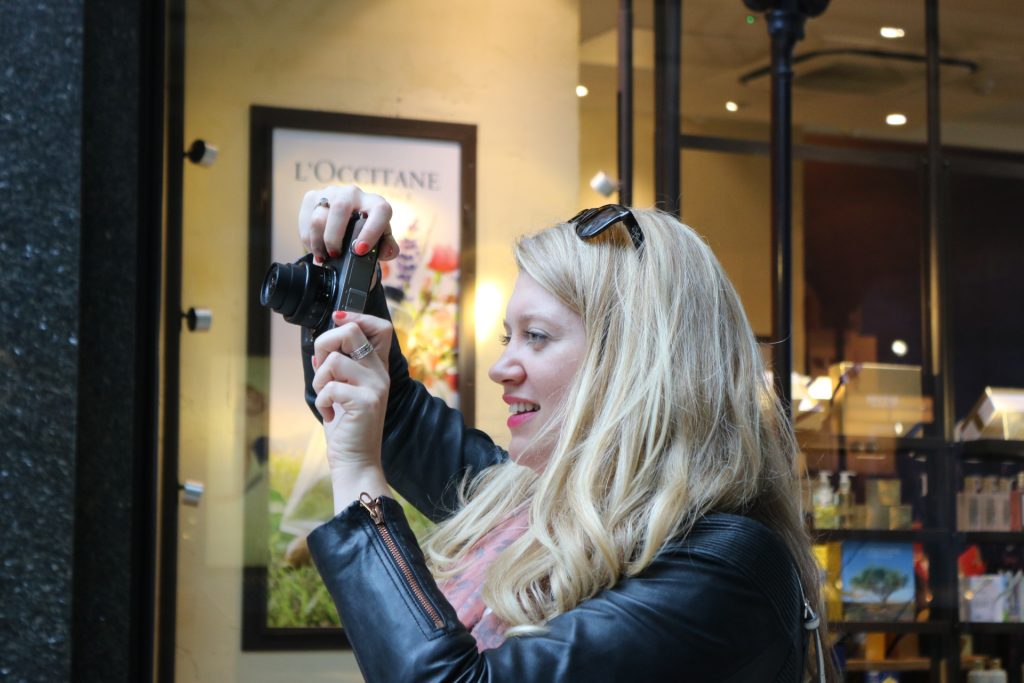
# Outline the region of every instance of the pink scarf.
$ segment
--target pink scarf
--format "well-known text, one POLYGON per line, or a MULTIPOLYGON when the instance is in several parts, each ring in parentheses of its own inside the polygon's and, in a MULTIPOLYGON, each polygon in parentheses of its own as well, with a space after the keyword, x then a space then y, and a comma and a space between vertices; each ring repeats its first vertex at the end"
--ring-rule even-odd
POLYGON ((439 587, 454 608, 461 623, 468 629, 477 642, 478 651, 498 647, 504 642, 507 625, 500 621, 484 603, 481 594, 485 572, 500 552, 506 548, 526 531, 528 523, 528 508, 524 507, 486 533, 470 550, 465 559, 461 570, 451 577, 439 582, 439 587))

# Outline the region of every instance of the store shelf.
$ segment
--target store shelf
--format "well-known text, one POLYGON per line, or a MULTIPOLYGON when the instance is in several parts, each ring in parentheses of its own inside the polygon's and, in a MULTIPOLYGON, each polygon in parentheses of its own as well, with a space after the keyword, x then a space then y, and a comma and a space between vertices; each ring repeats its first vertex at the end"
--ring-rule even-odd
POLYGON ((829 622, 829 627, 834 631, 847 633, 866 632, 937 634, 949 633, 952 629, 952 623, 945 621, 908 622, 886 622, 852 621, 840 620, 829 622))
POLYGON ((948 539, 949 532, 941 529, 878 530, 872 529, 822 529, 813 531, 814 542, 819 543, 850 541, 914 542, 919 543, 942 542, 948 539))
MULTIPOLYGON (((938 451, 948 448, 949 443, 941 439, 928 437, 914 438, 849 436, 832 435, 813 432, 807 432, 797 431, 797 439, 801 449, 808 451, 831 451, 844 449, 850 451, 862 452, 923 451, 938 451)), ((1021 453, 1024 458, 1024 443, 1020 443, 1021 453)))
POLYGON ((1024 623, 992 622, 960 622, 959 629, 963 632, 981 634, 1001 634, 1019 636, 1024 636, 1024 623))
POLYGON ((932 663, 928 658, 902 658, 896 659, 869 660, 865 659, 850 659, 846 661, 846 670, 851 671, 896 671, 900 672, 909 671, 927 671, 931 669, 932 663))
POLYGON ((1015 532, 1009 531, 977 531, 973 532, 957 532, 955 536, 963 543, 967 544, 982 543, 1009 544, 1024 544, 1024 532, 1019 531, 1015 532))
POLYGON ((1024 441, 989 440, 964 441, 960 444, 964 456, 974 458, 1007 458, 1024 459, 1024 441))

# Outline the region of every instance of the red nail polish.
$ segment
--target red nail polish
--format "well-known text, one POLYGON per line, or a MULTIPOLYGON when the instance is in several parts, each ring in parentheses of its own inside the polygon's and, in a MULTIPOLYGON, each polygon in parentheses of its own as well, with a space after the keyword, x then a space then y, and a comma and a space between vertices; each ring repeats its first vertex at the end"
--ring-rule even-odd
POLYGON ((370 245, 363 241, 357 241, 354 246, 353 250, 357 255, 362 256, 366 254, 370 249, 370 245))
POLYGON ((332 314, 335 321, 340 321, 344 319, 347 315, 345 311, 338 310, 332 314))
POLYGON ((368 213, 365 211, 361 211, 360 214, 361 218, 365 220, 366 219, 368 218, 368 213))
POLYGON ((330 258, 336 258, 340 255, 338 251, 330 250, 329 249, 328 254, 330 258))

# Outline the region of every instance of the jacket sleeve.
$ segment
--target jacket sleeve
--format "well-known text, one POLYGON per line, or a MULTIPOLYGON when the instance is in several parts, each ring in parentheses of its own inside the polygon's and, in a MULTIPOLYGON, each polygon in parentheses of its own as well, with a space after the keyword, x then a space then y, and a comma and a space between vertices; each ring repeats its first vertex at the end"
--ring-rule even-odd
POLYGON ((760 583, 758 563, 746 567, 693 545, 660 555, 640 576, 625 579, 551 621, 544 635, 509 638, 498 648, 478 652, 472 635, 464 628, 427 571, 421 552, 397 502, 381 497, 377 523, 369 509, 356 502, 310 535, 309 545, 318 568, 336 604, 366 683, 428 683, 622 681, 798 681, 799 672, 791 663, 799 658, 801 637, 796 596, 784 601, 782 613, 760 583))
MULTIPOLYGON (((457 486, 461 480, 489 466, 507 460, 507 453, 481 431, 467 427, 460 412, 447 406, 444 401, 431 395, 422 384, 410 378, 407 362, 401 350, 397 337, 393 336, 389 356, 390 385, 382 446, 382 462, 388 483, 421 512, 436 523, 458 508, 457 486)), ((306 402, 318 420, 323 420, 315 406, 316 395, 312 388, 313 369, 311 363, 314 341, 303 334, 302 349, 306 402)), ((390 321, 384 289, 379 282, 369 294, 366 313, 390 321)))

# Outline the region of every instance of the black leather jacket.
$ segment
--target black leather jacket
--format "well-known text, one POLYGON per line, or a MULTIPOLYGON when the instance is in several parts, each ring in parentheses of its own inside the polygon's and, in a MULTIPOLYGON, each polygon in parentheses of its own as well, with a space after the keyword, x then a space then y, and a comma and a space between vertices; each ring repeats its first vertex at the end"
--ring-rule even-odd
MULTIPOLYGON (((669 544, 639 576, 627 578, 551 621, 544 635, 507 639, 500 647, 482 652, 436 585, 399 504, 389 497, 354 503, 312 533, 308 540, 312 556, 335 602, 364 677, 369 682, 474 682, 721 681, 794 682, 801 680, 805 652, 797 577, 787 549, 777 535, 753 519, 729 514, 712 514, 700 520, 688 536, 669 544)), ((453 486, 469 470, 476 471, 508 458, 484 433, 464 427, 461 416, 408 377, 407 364, 395 342, 390 357, 391 384, 382 460, 389 483, 426 515, 437 521, 456 506, 453 486)), ((380 286, 372 293, 369 313, 387 315, 380 286)))

